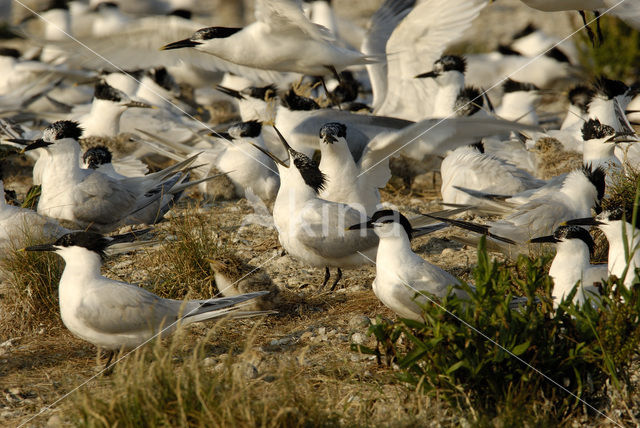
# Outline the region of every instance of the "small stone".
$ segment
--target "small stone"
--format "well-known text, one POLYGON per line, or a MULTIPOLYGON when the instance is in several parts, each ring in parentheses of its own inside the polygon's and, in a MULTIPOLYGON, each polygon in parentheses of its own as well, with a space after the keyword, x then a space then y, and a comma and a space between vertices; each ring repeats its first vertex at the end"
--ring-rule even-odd
POLYGON ((348 325, 350 329, 354 330, 367 328, 371 325, 371 321, 367 316, 360 314, 352 317, 349 321, 348 325))
POLYGON ((320 327, 317 331, 318 335, 323 336, 326 334, 326 328, 324 327, 320 327))
POLYGON ((367 340, 367 336, 362 333, 357 332, 351 335, 351 342, 356 344, 360 345, 364 344, 367 340))
POLYGON ((62 418, 58 415, 53 415, 47 420, 46 427, 49 428, 53 428, 62 427, 63 423, 62 418))
POLYGON ((219 361, 215 358, 213 357, 208 357, 203 360, 203 365, 206 367, 210 367, 215 366, 218 362, 219 361))
POLYGON ((279 346, 286 345, 290 343, 291 343, 292 339, 291 337, 286 337, 279 339, 275 339, 271 340, 270 345, 275 346, 279 346))
POLYGON ((250 379, 254 379, 258 377, 258 371, 256 367, 252 364, 247 362, 242 362, 238 363, 233 363, 232 368, 235 372, 239 373, 246 378, 250 379))
POLYGON ((312 338, 313 336, 313 334, 311 332, 307 331, 301 335, 299 339, 302 341, 308 340, 312 338))
POLYGON ((220 373, 224 371, 226 365, 223 363, 218 363, 213 367, 213 371, 220 373))
POLYGON ((450 257, 454 255, 455 254, 455 250, 451 248, 446 248, 442 250, 441 255, 443 257, 450 257))

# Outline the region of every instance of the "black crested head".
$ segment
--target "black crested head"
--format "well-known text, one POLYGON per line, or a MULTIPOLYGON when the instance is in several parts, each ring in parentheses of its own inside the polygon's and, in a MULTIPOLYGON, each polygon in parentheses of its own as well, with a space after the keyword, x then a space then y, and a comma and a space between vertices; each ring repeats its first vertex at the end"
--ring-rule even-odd
POLYGON ((622 95, 629 90, 629 87, 624 83, 622 81, 609 79, 604 76, 599 76, 594 83, 594 88, 597 93, 604 96, 608 99, 612 99, 617 96, 622 95))
POLYGON ((640 228, 640 209, 636 209, 636 217, 634 222, 633 215, 633 202, 625 207, 618 207, 610 209, 601 213, 597 218, 598 220, 619 221, 624 221, 630 224, 635 224, 636 229, 640 228))
POLYGON ((147 71, 147 75, 157 84, 163 88, 167 90, 171 90, 178 86, 171 74, 167 71, 165 67, 154 67, 156 68, 151 68, 147 71))
POLYGON ((332 144, 337 141, 337 138, 341 137, 346 139, 346 135, 347 129, 346 125, 336 122, 325 123, 320 129, 319 134, 320 139, 324 142, 332 144))
POLYGON ((454 110, 459 117, 471 116, 480 110, 484 103, 484 98, 482 95, 480 90, 471 86, 465 86, 458 94, 454 106, 454 110))
POLYGON ((406 233, 410 240, 411 238, 413 229, 409 221, 405 216, 398 212, 393 210, 387 209, 383 209, 375 212, 371 218, 371 223, 398 223, 402 226, 406 233))
POLYGON ((83 232, 74 232, 66 234, 57 240, 53 245, 57 247, 71 247, 76 246, 84 248, 94 252, 98 254, 102 257, 106 256, 104 252, 110 243, 109 239, 105 238, 101 234, 93 232, 83 232))
POLYGON ((524 37, 533 33, 539 29, 531 22, 527 24, 527 26, 513 35, 512 40, 516 40, 524 37))
POLYGON ((277 89, 275 85, 271 84, 263 87, 250 87, 248 90, 248 94, 253 98, 259 99, 265 101, 273 99, 277 94, 277 89))
POLYGON ((97 169, 100 165, 112 163, 112 155, 109 149, 105 146, 97 146, 89 149, 84 153, 82 158, 85 164, 91 169, 97 169))
POLYGON ((592 99, 594 95, 594 91, 590 88, 586 86, 582 85, 578 85, 570 90, 568 94, 568 98, 571 104, 576 106, 580 108, 583 113, 588 113, 588 106, 592 99))
POLYGON ((255 120, 250 120, 252 121, 241 122, 232 126, 229 130, 230 135, 234 137, 240 137, 255 138, 259 136, 262 130, 262 123, 255 120))
POLYGON ((198 41, 209 40, 213 39, 226 38, 236 33, 243 29, 238 27, 207 27, 209 28, 204 28, 197 31, 192 35, 191 40, 198 41))
POLYGON ((584 242, 588 246, 590 254, 594 254, 593 253, 595 246, 594 240, 588 231, 582 227, 570 225, 571 226, 562 226, 558 227, 554 233, 554 238, 558 240, 578 239, 584 242))
POLYGON ((594 169, 591 164, 582 166, 582 170, 584 174, 589 180, 593 184, 597 191, 597 202, 601 201, 604 195, 605 191, 605 172, 602 167, 598 167, 594 169))
POLYGON ((436 69, 440 72, 451 71, 458 71, 464 74, 466 70, 466 60, 464 57, 456 55, 444 55, 434 63, 434 69, 436 69))
POLYGON ((285 95, 282 101, 285 107, 295 111, 306 111, 317 110, 321 108, 313 99, 300 96, 291 88, 285 95))
POLYGON ((192 11, 191 11, 187 9, 175 9, 168 13, 168 16, 175 16, 183 18, 189 20, 191 20, 192 16, 192 11))
POLYGON ((81 139, 83 130, 77 121, 63 120, 61 121, 56 121, 44 129, 43 134, 43 139, 46 141, 51 142, 65 138, 72 138, 76 140, 81 139))
POLYGON ((0 47, 0 56, 19 58, 21 55, 20 51, 16 49, 7 47, 0 47))
POLYGON ((503 89, 504 93, 508 93, 522 91, 538 91, 539 89, 535 84, 529 83, 521 82, 510 79, 507 79, 503 85, 503 89))
POLYGON ((615 130, 610 126, 603 124, 602 125, 598 119, 590 119, 583 124, 582 131, 583 140, 586 141, 594 139, 599 139, 615 135, 615 130))
POLYGON ((103 81, 99 81, 95 86, 94 92, 94 96, 96 99, 107 100, 115 102, 120 102, 126 99, 127 97, 123 92, 111 86, 103 81))
POLYGON ((316 194, 325 189, 326 180, 326 176, 321 172, 317 163, 303 153, 295 151, 291 149, 290 154, 293 165, 297 168, 306 184, 312 188, 316 194))
POLYGON ((546 51, 544 55, 550 58, 552 58, 559 62, 570 64, 571 64, 571 62, 566 54, 563 52, 557 47, 553 47, 552 49, 546 51))

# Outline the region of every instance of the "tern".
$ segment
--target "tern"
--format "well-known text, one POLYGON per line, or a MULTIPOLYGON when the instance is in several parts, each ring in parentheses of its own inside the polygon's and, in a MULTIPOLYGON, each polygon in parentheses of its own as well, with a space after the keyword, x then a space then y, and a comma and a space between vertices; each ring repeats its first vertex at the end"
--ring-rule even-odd
POLYGON ((498 116, 504 119, 530 125, 538 125, 538 117, 535 109, 540 99, 539 88, 531 83, 525 83, 507 79, 503 85, 503 89, 504 93, 501 105, 497 108, 496 112, 498 116))
POLYGON ((372 232, 363 234, 352 231, 345 231, 346 226, 360 222, 366 215, 348 205, 324 200, 318 196, 326 184, 326 178, 316 163, 304 154, 293 149, 275 127, 278 136, 287 153, 287 161, 283 161, 257 145, 256 147, 272 158, 277 165, 280 178, 280 185, 273 208, 273 217, 281 245, 293 257, 309 265, 326 269, 322 289, 330 279, 330 267, 337 267, 337 277, 330 288, 334 290, 342 275, 341 268, 359 266, 367 263, 374 258, 379 238, 372 232))
POLYGON ((452 55, 444 55, 434 63, 432 71, 417 75, 416 78, 433 78, 438 87, 433 103, 433 110, 429 116, 438 118, 443 117, 449 117, 455 114, 454 106, 458 95, 465 85, 464 74, 466 70, 466 62, 463 56, 452 55))
MULTIPOLYGON (((374 293, 382 303, 400 316, 418 321, 423 321, 422 315, 423 311, 422 307, 427 301, 434 302, 421 293, 441 299, 451 294, 463 299, 469 299, 467 292, 458 287, 461 282, 452 275, 439 267, 428 262, 411 250, 411 239, 416 231, 406 217, 398 212, 388 209, 375 212, 371 219, 363 223, 351 225, 348 230, 374 230, 380 240, 376 256, 376 276, 372 286, 374 293)), ((527 298, 514 298, 511 303, 512 307, 520 306, 527 298)))
POLYGON ((38 139, 23 150, 27 151, 40 148, 47 152, 48 160, 42 171, 42 191, 38 206, 38 213, 61 220, 69 221, 82 228, 89 228, 96 231, 105 232, 126 224, 152 224, 160 220, 182 194, 184 189, 206 179, 187 183, 188 175, 185 169, 194 162, 197 155, 183 162, 146 176, 115 179, 97 171, 80 168, 80 147, 77 140, 82 135, 82 130, 76 121, 58 121, 45 128, 42 139, 38 139))
POLYGON ((630 286, 634 283, 636 276, 636 271, 640 266, 640 233, 637 228, 638 226, 637 219, 632 219, 632 214, 627 214, 623 208, 615 208, 615 209, 604 211, 594 218, 588 217, 573 219, 565 222, 566 225, 592 225, 597 226, 605 235, 609 243, 608 262, 608 275, 614 275, 618 278, 623 279, 624 286, 630 286))
POLYGON ((544 236, 532 239, 531 243, 542 243, 547 242, 556 243, 556 254, 549 270, 549 276, 553 279, 554 283, 552 295, 555 308, 578 286, 578 290, 574 293, 573 303, 580 305, 584 304, 590 296, 599 295, 598 289, 593 284, 605 281, 608 276, 606 264, 598 264, 594 265, 590 263, 590 257, 593 253, 595 244, 590 234, 584 228, 576 226, 559 226, 552 235, 544 236))
POLYGON ((107 247, 129 238, 119 236, 107 237, 91 232, 72 232, 61 237, 53 243, 26 247, 26 251, 53 251, 64 259, 65 267, 59 283, 59 298, 61 318, 66 327, 77 337, 109 351, 108 367, 115 352, 121 349, 133 349, 149 341, 157 335, 164 337, 175 330, 179 321, 185 325, 228 315, 242 316, 260 314, 260 312, 236 312, 237 304, 265 295, 269 292, 254 292, 231 297, 184 301, 162 298, 136 285, 113 280, 101 275, 102 261, 107 247))
POLYGON ((339 46, 327 29, 311 22, 305 17, 299 4, 294 0, 257 0, 255 6, 256 21, 243 28, 214 27, 202 28, 186 39, 167 44, 161 48, 167 50, 190 48, 215 56, 232 63, 260 69, 287 72, 294 72, 314 76, 323 76, 329 73, 335 74, 348 66, 369 64, 381 60, 379 56, 366 55, 361 52, 339 46))
POLYGON ((489 222, 485 225, 462 221, 439 218, 438 219, 472 231, 483 233, 494 238, 501 237, 519 244, 527 243, 532 237, 552 234, 563 222, 576 218, 582 218, 591 214, 591 209, 599 205, 604 195, 605 185, 605 172, 599 167, 584 166, 583 168, 573 171, 567 175, 560 188, 555 191, 546 193, 534 198, 523 204, 512 208, 512 212, 499 220, 489 222))

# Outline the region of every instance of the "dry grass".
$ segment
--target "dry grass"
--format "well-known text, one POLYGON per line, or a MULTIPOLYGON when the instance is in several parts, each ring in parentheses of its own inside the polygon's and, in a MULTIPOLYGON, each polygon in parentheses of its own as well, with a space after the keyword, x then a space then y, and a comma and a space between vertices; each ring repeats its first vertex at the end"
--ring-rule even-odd
MULTIPOLYGON (((62 274, 63 266, 62 260, 53 253, 31 252, 20 251, 12 247, 6 251, 0 259, 0 274, 4 288, 4 292, 1 299, 0 316, 0 342, 32 331, 37 327, 55 325, 60 325, 58 305, 58 289, 57 285, 62 274)), ((27 241, 28 246, 42 242, 35 240, 27 241)))

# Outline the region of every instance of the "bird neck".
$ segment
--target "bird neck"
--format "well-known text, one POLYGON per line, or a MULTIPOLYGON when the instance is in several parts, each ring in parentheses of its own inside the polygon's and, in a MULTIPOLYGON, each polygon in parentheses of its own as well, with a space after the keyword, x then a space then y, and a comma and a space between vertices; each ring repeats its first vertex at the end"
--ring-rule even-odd
POLYGON ((380 240, 378 246, 378 250, 377 257, 382 259, 377 261, 378 266, 385 263, 384 259, 392 258, 405 259, 417 256, 411 249, 411 243, 407 235, 400 225, 394 224, 392 229, 389 233, 379 234, 380 240))
POLYGON ((601 164, 614 159, 614 153, 615 145, 612 143, 607 143, 602 140, 604 139, 592 139, 583 142, 583 162, 585 165, 590 164, 594 167, 601 164))
POLYGON ((590 216, 590 211, 597 199, 597 191, 595 187, 590 181, 581 171, 573 171, 568 175, 563 184, 560 191, 562 192, 565 202, 571 205, 576 210, 575 214, 581 213, 580 215, 585 217, 590 216))
MULTIPOLYGON (((571 239, 566 241, 562 241, 557 244, 557 252, 549 271, 549 275, 554 279, 553 298, 558 301, 571 291, 577 282, 582 280, 585 272, 590 267, 590 256, 588 248, 581 240, 571 239)), ((577 298, 581 298, 581 289, 576 295, 577 298)))
POLYGON ((70 139, 66 139, 55 142, 55 153, 50 153, 51 157, 43 169, 41 182, 43 190, 49 189, 54 191, 59 188, 61 182, 67 182, 74 183, 80 181, 83 176, 83 172, 80 167, 80 147, 77 141, 70 139))
POLYGON ((46 24, 44 32, 45 39, 49 41, 63 41, 67 39, 67 34, 71 34, 71 18, 68 10, 60 9, 53 9, 42 14, 42 18, 46 24))
POLYGON ((458 94, 463 87, 465 82, 464 78, 464 74, 456 71, 447 72, 436 80, 439 86, 434 105, 433 117, 446 117, 452 114, 458 94))
POLYGON ((73 281, 75 284, 78 280, 101 277, 101 272, 102 260, 99 254, 81 247, 70 247, 62 249, 59 253, 65 261, 65 266, 61 280, 61 284, 68 281, 73 281))
POLYGON ((85 137, 92 136, 101 136, 114 137, 118 135, 119 131, 120 119, 126 108, 113 101, 97 99, 93 99, 91 110, 89 114, 83 122, 84 132, 85 137))

